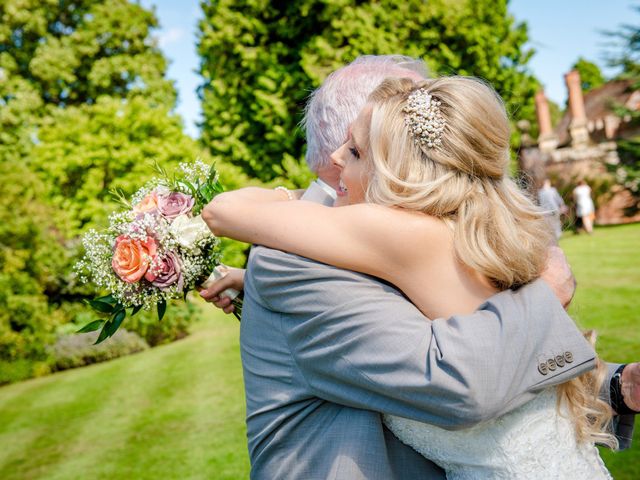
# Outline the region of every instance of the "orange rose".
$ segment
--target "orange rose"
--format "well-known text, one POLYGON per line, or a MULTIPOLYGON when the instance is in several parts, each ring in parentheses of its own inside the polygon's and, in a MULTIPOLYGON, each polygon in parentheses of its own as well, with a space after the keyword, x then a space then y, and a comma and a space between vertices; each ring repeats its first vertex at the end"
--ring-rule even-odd
POLYGON ((128 283, 134 283, 140 280, 146 273, 152 260, 156 256, 157 246, 155 240, 151 237, 147 237, 145 241, 130 238, 122 234, 116 239, 116 243, 112 260, 112 267, 119 278, 128 283))
POLYGON ((154 191, 148 194, 137 204, 133 208, 134 213, 143 213, 151 211, 157 209, 158 206, 157 201, 158 200, 157 193, 154 191))

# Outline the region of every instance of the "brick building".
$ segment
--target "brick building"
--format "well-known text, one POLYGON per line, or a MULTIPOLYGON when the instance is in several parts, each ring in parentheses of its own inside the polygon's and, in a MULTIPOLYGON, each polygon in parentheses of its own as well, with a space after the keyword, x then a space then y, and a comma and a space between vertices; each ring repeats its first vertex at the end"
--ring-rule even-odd
POLYGON ((601 224, 625 223, 640 220, 640 214, 626 217, 625 210, 635 202, 630 193, 620 186, 615 184, 609 166, 614 166, 619 162, 616 140, 640 135, 640 128, 629 123, 630 118, 621 118, 614 113, 615 105, 622 105, 633 110, 640 110, 640 91, 632 90, 632 80, 618 80, 609 82, 583 95, 579 73, 574 70, 565 75, 569 96, 569 107, 556 127, 552 127, 548 103, 543 91, 538 92, 535 97, 539 134, 537 140, 532 140, 525 132, 519 158, 521 170, 531 178, 534 190, 540 186, 545 177, 549 177, 556 186, 567 189, 583 178, 593 187, 597 206, 596 221, 601 224))

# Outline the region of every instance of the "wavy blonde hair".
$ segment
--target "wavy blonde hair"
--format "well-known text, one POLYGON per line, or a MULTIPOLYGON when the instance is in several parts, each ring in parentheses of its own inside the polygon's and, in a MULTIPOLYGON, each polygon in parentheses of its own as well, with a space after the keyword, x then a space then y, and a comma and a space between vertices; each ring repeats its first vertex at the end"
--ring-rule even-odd
MULTIPOLYGON (((548 248, 553 237, 541 210, 517 186, 509 177, 510 149, 510 125, 502 100, 492 88, 478 79, 456 76, 415 82, 410 79, 386 79, 368 98, 371 115, 366 156, 370 162, 371 174, 365 197, 368 202, 418 211, 442 219, 453 231, 455 253, 459 261, 482 274, 501 290, 522 286, 538 277, 546 262, 548 248), (433 147, 420 146, 409 131, 403 111, 410 93, 422 87, 441 103, 439 108, 446 122, 440 144, 433 147)), ((607 371, 600 361, 597 369, 561 385, 559 398, 564 401, 576 425, 577 437, 581 440, 603 443, 616 447, 615 437, 604 431, 612 416, 611 408, 597 397, 607 371)))

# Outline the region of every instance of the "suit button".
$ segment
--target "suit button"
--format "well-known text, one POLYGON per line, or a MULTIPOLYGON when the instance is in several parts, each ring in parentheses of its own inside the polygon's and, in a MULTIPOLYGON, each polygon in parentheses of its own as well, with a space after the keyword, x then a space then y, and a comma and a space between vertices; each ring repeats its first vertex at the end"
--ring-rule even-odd
POLYGON ((567 363, 572 363, 573 361, 573 356, 572 352, 568 351, 567 350, 564 354, 564 358, 567 363))
POLYGON ((556 363, 554 359, 552 358, 551 358, 547 360, 547 365, 549 370, 551 371, 555 371, 556 369, 556 363))
POLYGON ((541 362, 538 366, 538 368, 539 372, 543 375, 547 375, 548 373, 548 368, 547 363, 543 362, 541 362))
POLYGON ((555 357, 555 361, 558 367, 564 367, 565 365, 565 361, 564 356, 560 355, 558 355, 555 357))

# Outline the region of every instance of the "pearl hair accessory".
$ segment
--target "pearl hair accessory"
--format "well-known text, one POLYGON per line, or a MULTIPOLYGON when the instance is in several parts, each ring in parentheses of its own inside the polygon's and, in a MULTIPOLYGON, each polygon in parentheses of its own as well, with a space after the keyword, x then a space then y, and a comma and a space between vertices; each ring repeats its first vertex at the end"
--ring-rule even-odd
POLYGON ((446 123, 444 118, 441 113, 440 108, 441 102, 427 92, 425 88, 419 88, 411 93, 408 97, 407 104, 402 111, 406 113, 405 122, 418 145, 432 148, 441 144, 441 139, 446 123))

